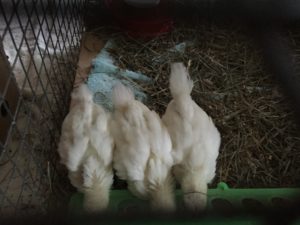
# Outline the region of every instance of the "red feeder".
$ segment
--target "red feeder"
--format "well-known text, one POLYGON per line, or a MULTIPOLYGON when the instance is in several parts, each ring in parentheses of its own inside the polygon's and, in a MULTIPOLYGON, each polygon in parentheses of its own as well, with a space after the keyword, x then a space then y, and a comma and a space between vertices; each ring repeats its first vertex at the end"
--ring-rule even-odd
POLYGON ((168 0, 160 0, 159 4, 155 6, 151 7, 143 8, 132 6, 126 3, 122 0, 106 0, 106 4, 109 10, 111 10, 113 16, 117 21, 123 30, 125 30, 129 35, 134 37, 149 38, 153 38, 159 35, 170 32, 173 26, 173 20, 169 14, 170 10, 170 4, 168 0))

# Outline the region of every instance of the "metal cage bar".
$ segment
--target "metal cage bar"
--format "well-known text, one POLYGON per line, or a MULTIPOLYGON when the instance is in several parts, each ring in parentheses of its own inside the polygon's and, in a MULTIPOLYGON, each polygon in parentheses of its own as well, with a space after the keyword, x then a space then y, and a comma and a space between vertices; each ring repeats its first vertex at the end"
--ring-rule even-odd
POLYGON ((61 172, 56 165, 58 161, 55 150, 58 142, 61 123, 68 110, 70 98, 69 94, 73 87, 77 62, 79 55, 80 40, 84 27, 82 19, 86 0, 35 0, 31 1, 25 0, 0 0, 0 32, 2 51, 0 55, 1 72, 0 87, 0 105, 1 111, 0 124, 1 128, 0 149, 0 214, 5 213, 46 211, 58 190, 53 190, 59 185, 65 185, 65 183, 53 185, 53 181, 59 178, 61 172))

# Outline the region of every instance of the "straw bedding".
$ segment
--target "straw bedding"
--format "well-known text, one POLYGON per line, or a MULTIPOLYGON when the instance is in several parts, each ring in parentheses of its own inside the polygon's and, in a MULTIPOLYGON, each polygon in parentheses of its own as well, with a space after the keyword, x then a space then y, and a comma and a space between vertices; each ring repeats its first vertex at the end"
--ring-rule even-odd
MULTIPOLYGON (((172 33, 147 41, 134 39, 107 28, 98 28, 95 32, 103 39, 113 37, 117 45, 109 51, 117 61, 119 67, 141 72, 154 79, 154 83, 149 85, 142 85, 143 90, 151 97, 147 103, 149 108, 155 110, 162 116, 170 99, 170 93, 168 89, 169 63, 175 61, 182 61, 189 66, 189 71, 194 83, 194 88, 192 94, 193 99, 213 118, 222 135, 222 142, 217 167, 217 175, 212 186, 221 181, 225 181, 232 187, 293 187, 300 181, 300 165, 299 136, 294 116, 289 103, 279 86, 265 68, 260 51, 247 35, 244 29, 237 25, 223 26, 206 22, 192 25, 184 23, 177 23, 172 33), (190 43, 184 52, 173 52, 167 50, 184 41, 190 43)), ((297 56, 297 33, 288 33, 295 50, 295 56, 297 56)))

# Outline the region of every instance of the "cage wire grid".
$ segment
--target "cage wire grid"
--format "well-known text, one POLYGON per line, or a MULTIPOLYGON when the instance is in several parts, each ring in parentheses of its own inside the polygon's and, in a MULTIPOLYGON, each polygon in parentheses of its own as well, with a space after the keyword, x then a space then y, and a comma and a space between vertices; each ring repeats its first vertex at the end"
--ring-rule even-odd
POLYGON ((57 196, 58 189, 52 184, 59 185, 58 180, 62 172, 59 168, 56 151, 61 123, 68 110, 70 95, 75 77, 76 65, 78 60, 81 35, 84 29, 82 18, 86 0, 37 0, 33 1, 23 0, 0 0, 0 57, 1 72, 0 81, 1 130, 0 139, 0 214, 5 213, 36 211, 46 211, 53 196, 57 196))

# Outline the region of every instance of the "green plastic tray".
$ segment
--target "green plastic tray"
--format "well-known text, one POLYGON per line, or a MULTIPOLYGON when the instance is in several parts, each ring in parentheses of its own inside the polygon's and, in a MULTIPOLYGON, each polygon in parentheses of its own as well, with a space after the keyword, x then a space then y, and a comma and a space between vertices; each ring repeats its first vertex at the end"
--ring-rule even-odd
MULTIPOLYGON (((228 187, 226 183, 222 182, 218 184, 217 188, 208 190, 208 201, 207 208, 217 212, 224 212, 236 209, 241 209, 259 210, 265 207, 283 207, 291 205, 295 200, 297 196, 300 197, 300 188, 286 188, 264 189, 232 189, 228 187)), ((138 199, 132 195, 126 190, 112 190, 110 196, 109 211, 118 213, 121 212, 132 212, 145 211, 149 210, 147 202, 138 199)), ((201 224, 262 224, 262 221, 256 218, 233 218, 224 220, 224 218, 220 219, 212 217, 214 218, 208 218, 201 220, 201 224)), ((82 208, 83 194, 77 193, 71 197, 69 208, 70 212, 78 214, 78 213, 82 212, 82 208)), ((175 191, 177 207, 179 209, 183 206, 182 201, 182 193, 179 189, 175 191)), ((200 224, 196 221, 186 222, 186 224, 200 224)), ((147 220, 147 224, 157 223, 158 221, 154 220, 152 222, 147 220)), ((175 224, 178 222, 174 221, 169 224, 175 224)), ((300 224, 298 220, 296 224, 300 224)), ((165 221, 163 224, 167 224, 165 221)))

